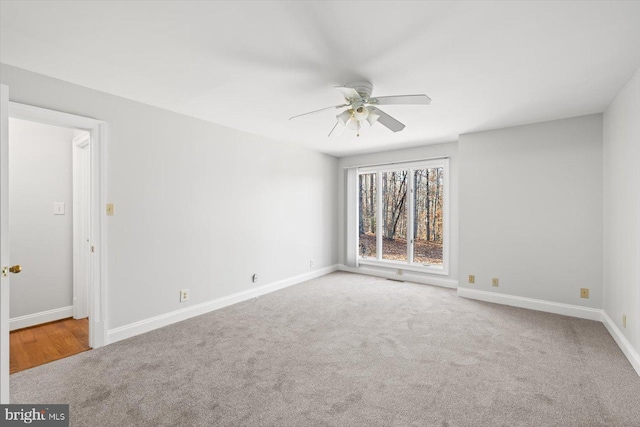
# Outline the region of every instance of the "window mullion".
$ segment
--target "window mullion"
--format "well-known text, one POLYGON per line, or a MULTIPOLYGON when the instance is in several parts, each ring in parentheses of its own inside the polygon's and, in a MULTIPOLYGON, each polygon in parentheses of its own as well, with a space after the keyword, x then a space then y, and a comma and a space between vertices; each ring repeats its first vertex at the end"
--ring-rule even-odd
POLYGON ((410 168, 407 172, 407 181, 408 186, 407 197, 407 224, 406 229, 407 237, 406 235, 407 245, 407 263, 409 264, 413 263, 413 259, 414 233, 413 229, 414 221, 414 170, 410 168))
POLYGON ((376 256, 377 260, 382 260, 382 232, 383 234, 382 204, 384 195, 382 193, 382 173, 378 171, 376 174, 376 184, 377 188, 376 207, 377 211, 376 234, 376 256))

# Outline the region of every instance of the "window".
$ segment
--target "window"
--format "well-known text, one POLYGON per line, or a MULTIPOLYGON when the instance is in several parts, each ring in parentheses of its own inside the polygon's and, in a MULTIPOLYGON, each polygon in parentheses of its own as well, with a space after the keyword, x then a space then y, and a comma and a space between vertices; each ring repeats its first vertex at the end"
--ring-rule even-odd
POLYGON ((448 163, 448 159, 439 159, 420 162, 362 168, 358 169, 358 258, 360 263, 382 265, 403 269, 425 271, 443 274, 448 274, 447 257, 448 163))
POLYGON ((377 225, 376 221, 377 213, 377 204, 376 200, 377 186, 377 173, 359 174, 359 237, 360 257, 367 259, 377 259, 377 225))

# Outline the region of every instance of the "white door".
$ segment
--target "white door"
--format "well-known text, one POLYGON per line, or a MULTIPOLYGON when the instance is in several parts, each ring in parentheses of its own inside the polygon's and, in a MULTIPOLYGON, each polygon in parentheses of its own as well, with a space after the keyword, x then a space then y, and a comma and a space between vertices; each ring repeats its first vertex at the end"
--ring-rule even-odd
POLYGON ((90 236, 90 160, 90 136, 88 132, 75 137, 72 143, 73 149, 73 269, 73 318, 82 319, 89 316, 89 290, 91 253, 90 236))
POLYGON ((8 87, 0 84, 0 265, 2 269, 0 276, 0 404, 9 404, 9 290, 10 278, 9 267, 10 263, 9 254, 9 223, 8 214, 9 210, 8 181, 8 87))

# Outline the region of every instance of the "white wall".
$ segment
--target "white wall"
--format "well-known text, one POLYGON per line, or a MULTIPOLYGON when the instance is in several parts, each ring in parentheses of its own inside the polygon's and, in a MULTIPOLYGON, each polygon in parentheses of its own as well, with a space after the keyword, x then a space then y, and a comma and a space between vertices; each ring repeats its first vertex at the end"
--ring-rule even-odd
POLYGON ((624 87, 604 113, 604 310, 636 351, 640 352, 640 69, 624 87), (623 328, 622 321, 623 314, 627 315, 627 327, 623 328))
POLYGON ((337 159, 292 145, 277 142, 193 118, 85 88, 6 65, 0 67, 0 81, 9 86, 10 100, 103 120, 108 127, 106 199, 115 204, 115 216, 107 218, 108 329, 114 328, 311 271, 309 261, 314 259, 316 270, 337 263, 337 198, 337 159), (179 303, 179 289, 190 288, 190 301, 179 303), (254 272, 260 277, 256 285, 250 281, 254 272))
MULTIPOLYGON (((354 166, 371 165, 443 157, 449 157, 449 170, 450 188, 449 192, 450 202, 449 208, 450 212, 449 219, 450 223, 449 230, 450 234, 449 249, 449 272, 447 276, 423 273, 404 272, 408 280, 417 279, 440 284, 456 286, 458 278, 458 171, 459 167, 458 152, 458 146, 456 142, 451 143, 427 145, 421 147, 395 150, 339 158, 338 185, 338 213, 339 217, 338 238, 339 245, 338 254, 341 264, 346 264, 346 223, 345 168, 354 166)), ((360 270, 376 271, 396 271, 396 269, 388 269, 368 266, 360 270)))
POLYGON ((602 308, 602 256, 603 234, 602 203, 602 114, 593 115, 463 135, 459 138, 460 177, 460 287, 594 308, 602 308), (590 299, 580 299, 580 288, 590 288, 590 299), (492 277, 499 277, 499 287, 491 287, 492 277), (475 284, 468 284, 467 277, 475 274, 475 284))
POLYGON ((73 261, 72 256, 72 144, 73 130, 16 119, 9 119, 9 153, 10 173, 9 177, 10 209, 11 260, 23 267, 22 273, 12 276, 11 283, 10 317, 13 318, 55 309, 71 306, 73 289, 72 270, 73 261), (53 215, 53 202, 65 202, 65 215, 53 215))

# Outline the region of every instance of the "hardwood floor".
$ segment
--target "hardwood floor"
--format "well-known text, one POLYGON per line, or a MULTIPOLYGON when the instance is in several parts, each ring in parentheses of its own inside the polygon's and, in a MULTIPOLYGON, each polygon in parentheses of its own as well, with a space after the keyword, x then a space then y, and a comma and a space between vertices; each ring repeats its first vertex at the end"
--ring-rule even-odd
POLYGON ((10 374, 14 373, 89 350, 88 318, 78 320, 70 318, 13 331, 10 334, 10 374))

